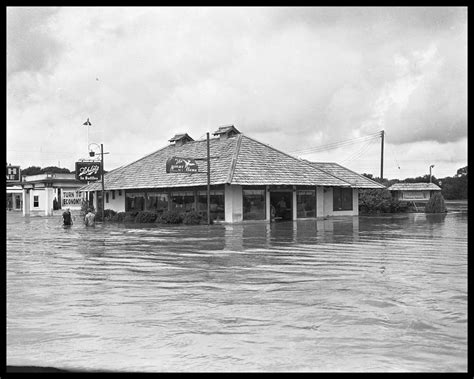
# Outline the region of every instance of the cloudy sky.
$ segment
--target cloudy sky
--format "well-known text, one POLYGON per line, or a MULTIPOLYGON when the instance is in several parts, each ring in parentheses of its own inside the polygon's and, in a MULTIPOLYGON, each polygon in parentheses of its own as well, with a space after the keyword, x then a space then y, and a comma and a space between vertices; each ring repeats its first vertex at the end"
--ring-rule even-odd
POLYGON ((187 132, 195 139, 202 139, 222 125, 234 124, 243 134, 304 159, 337 162, 358 172, 380 176, 380 131, 385 130, 384 177, 401 179, 427 174, 432 163, 435 177, 453 176, 458 168, 467 165, 467 7, 423 8, 266 7, 261 8, 205 7, 178 8, 170 7, 56 7, 8 7, 7 15, 7 162, 21 167, 59 165, 73 170, 75 160, 87 157, 88 143, 103 143, 106 151, 105 168, 109 170, 131 162, 165 146, 175 133, 187 132), (88 128, 82 125, 88 117, 93 125, 88 128))

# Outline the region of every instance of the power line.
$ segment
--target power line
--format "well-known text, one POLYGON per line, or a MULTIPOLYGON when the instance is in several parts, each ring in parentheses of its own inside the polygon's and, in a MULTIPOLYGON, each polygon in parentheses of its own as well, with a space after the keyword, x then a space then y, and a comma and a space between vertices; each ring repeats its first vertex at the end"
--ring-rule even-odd
POLYGON ((361 156, 374 144, 375 140, 376 139, 372 139, 372 140, 367 141, 360 149, 351 155, 346 158, 347 159, 342 160, 342 163, 344 163, 351 160, 356 160, 361 156))
POLYGON ((303 155, 311 153, 316 152, 335 149, 341 147, 349 145, 363 142, 380 138, 380 131, 367 136, 350 139, 316 147, 297 150, 290 152, 292 153, 296 153, 300 155, 303 155))

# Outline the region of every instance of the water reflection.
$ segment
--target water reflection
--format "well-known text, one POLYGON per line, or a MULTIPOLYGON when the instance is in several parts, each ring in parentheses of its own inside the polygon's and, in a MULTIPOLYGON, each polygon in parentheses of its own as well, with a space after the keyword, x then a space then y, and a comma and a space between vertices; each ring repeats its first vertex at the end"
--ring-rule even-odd
POLYGON ((95 370, 168 371, 466 371, 467 364, 467 212, 443 215, 415 214, 368 216, 282 222, 186 226, 131 225, 99 224, 90 230, 79 224, 68 230, 62 229, 55 218, 27 218, 7 216, 7 361, 9 365, 38 365, 95 370))

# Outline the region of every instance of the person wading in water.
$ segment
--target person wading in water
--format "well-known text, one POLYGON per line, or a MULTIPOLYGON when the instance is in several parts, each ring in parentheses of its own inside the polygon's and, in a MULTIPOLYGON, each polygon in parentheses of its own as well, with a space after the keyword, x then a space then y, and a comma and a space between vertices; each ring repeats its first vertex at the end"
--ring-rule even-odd
POLYGON ((73 219, 69 208, 67 208, 65 212, 64 211, 62 215, 63 219, 63 226, 69 226, 73 225, 73 219))
POLYGON ((85 226, 95 226, 95 215, 89 207, 88 212, 84 217, 84 220, 85 226))

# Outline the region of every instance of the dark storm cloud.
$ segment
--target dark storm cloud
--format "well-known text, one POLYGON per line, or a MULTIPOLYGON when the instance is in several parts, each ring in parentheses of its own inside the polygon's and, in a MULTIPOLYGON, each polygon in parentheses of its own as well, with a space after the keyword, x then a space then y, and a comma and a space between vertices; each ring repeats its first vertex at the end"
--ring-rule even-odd
POLYGON ((7 10, 7 73, 10 75, 17 72, 26 71, 40 71, 48 67, 56 58, 61 48, 54 35, 48 28, 48 21, 50 17, 57 13, 58 8, 44 7, 9 7, 7 10))

